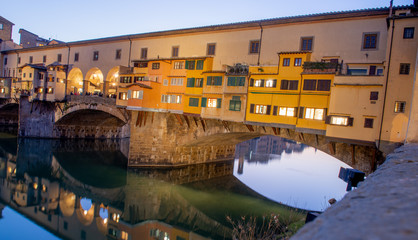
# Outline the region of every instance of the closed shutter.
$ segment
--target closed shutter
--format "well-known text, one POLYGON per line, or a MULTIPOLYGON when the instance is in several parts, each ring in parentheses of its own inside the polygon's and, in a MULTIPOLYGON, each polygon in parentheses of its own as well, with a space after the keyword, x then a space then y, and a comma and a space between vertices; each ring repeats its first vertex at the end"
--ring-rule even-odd
POLYGON ((327 108, 325 108, 324 111, 323 120, 326 120, 327 116, 327 108))
POLYGON ((245 77, 240 77, 239 80, 239 86, 245 86, 245 77))
POLYGON ((271 109, 271 105, 267 105, 266 115, 270 115, 271 109))
POLYGON ((353 126, 353 124, 354 118, 349 117, 347 122, 347 126, 353 126))
POLYGON ((127 97, 129 100, 131 97, 132 91, 130 90, 128 90, 127 97))
POLYGON ((185 61, 185 69, 189 69, 189 61, 185 61))
POLYGON ((217 76, 216 78, 215 76, 215 85, 220 86, 222 86, 222 77, 221 76, 217 76))
POLYGON ((274 79, 273 82, 273 87, 276 88, 277 84, 277 79, 274 79))
POLYGON ((299 117, 297 117, 303 119, 304 113, 304 107, 299 107, 299 117))
POLYGON ((294 113, 293 117, 297 117, 298 115, 298 107, 295 107, 294 109, 294 113))
POLYGON ((281 80, 281 85, 280 89, 283 90, 287 90, 288 89, 288 85, 289 81, 287 80, 281 80))
POLYGON ((326 116, 325 119, 325 124, 330 124, 331 122, 331 117, 333 116, 326 116))
POLYGON ((273 107, 273 111, 272 115, 277 115, 278 107, 279 106, 275 106, 273 107))
POLYGON ((201 105, 201 107, 206 107, 207 102, 207 98, 202 98, 201 105))
POLYGON ((253 87, 254 85, 254 79, 252 77, 250 80, 250 87, 253 87))
POLYGON ((260 87, 264 87, 265 80, 263 79, 261 79, 261 83, 260 87))
POLYGON ((217 108, 221 108, 222 99, 220 98, 218 98, 217 101, 217 108))
POLYGON ((209 76, 207 78, 207 86, 212 85, 212 78, 213 77, 209 76))
POLYGON ((254 113, 254 110, 255 106, 256 105, 252 104, 250 106, 250 113, 254 113))

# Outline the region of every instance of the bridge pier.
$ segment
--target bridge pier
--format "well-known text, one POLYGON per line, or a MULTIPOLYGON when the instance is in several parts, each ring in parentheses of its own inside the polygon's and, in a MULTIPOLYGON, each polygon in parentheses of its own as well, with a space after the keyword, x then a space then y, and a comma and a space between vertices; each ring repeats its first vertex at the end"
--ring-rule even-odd
POLYGON ((331 155, 357 169, 370 174, 375 166, 376 150, 374 146, 349 143, 328 138, 323 135, 299 132, 293 129, 289 129, 252 125, 235 122, 230 122, 213 119, 202 119, 195 117, 170 113, 154 113, 150 116, 146 112, 132 111, 131 134, 128 166, 134 167, 145 166, 180 166, 186 164, 195 164, 235 158, 235 145, 241 142, 264 135, 274 135, 303 143, 311 146, 331 155))

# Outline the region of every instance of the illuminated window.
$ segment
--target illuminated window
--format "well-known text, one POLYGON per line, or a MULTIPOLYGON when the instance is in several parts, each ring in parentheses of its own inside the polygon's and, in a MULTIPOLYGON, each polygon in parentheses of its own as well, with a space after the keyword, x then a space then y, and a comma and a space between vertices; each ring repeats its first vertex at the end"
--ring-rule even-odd
POLYGON ((52 87, 48 87, 47 90, 47 94, 52 94, 53 92, 53 88, 52 87))
POLYGON ((133 91, 132 98, 137 99, 143 99, 143 91, 133 91))
POLYGON ((183 69, 184 67, 184 62, 182 61, 177 61, 175 62, 174 63, 174 69, 183 69))
POLYGON ((216 108, 217 104, 217 99, 208 99, 208 107, 211 108, 216 108))
POLYGON ((323 120, 324 118, 324 109, 307 108, 306 109, 305 113, 305 117, 306 119, 323 120))
POLYGON ((394 112, 397 113, 404 113, 405 111, 406 102, 402 101, 396 101, 395 103, 395 107, 394 112))
POLYGON ((121 231, 121 239, 124 240, 128 240, 129 235, 128 234, 127 232, 123 231, 121 231))
POLYGON ((347 126, 348 124, 348 117, 344 117, 332 116, 331 119, 331 124, 336 125, 342 125, 347 126))
POLYGON ((286 116, 286 109, 288 108, 284 107, 280 107, 279 110, 279 115, 282 116, 286 116))
POLYGON ((266 87, 276 87, 277 81, 276 79, 270 79, 266 81, 266 87))
POLYGON ((5 93, 5 88, 0 88, 0 93, 5 93))
POLYGON ((119 95, 119 99, 122 100, 128 100, 127 95, 127 93, 125 92, 120 92, 119 95))
POLYGON ((255 80, 254 86, 257 87, 264 87, 264 79, 257 79, 259 80, 255 80))
POLYGON ((271 109, 271 105, 259 105, 251 104, 250 107, 250 113, 260 114, 269 115, 270 115, 271 109))

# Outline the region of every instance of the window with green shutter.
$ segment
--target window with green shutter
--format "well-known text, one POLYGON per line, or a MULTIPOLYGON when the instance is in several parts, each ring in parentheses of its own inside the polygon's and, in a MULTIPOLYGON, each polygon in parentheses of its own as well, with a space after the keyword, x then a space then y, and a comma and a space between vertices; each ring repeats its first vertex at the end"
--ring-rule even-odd
POLYGON ((207 103, 207 98, 202 98, 201 107, 206 107, 207 103))
POLYGON ((189 60, 191 61, 186 61, 185 64, 185 69, 192 70, 196 69, 195 68, 195 61, 193 60, 189 60))
POLYGON ((198 107, 199 103, 199 98, 190 98, 189 101, 189 106, 196 107, 198 107))
POLYGON ((218 86, 222 86, 222 76, 218 76, 214 77, 214 80, 215 84, 213 85, 218 86))
POLYGON ((234 96, 233 96, 231 101, 230 99, 229 110, 232 111, 240 111, 241 107, 241 105, 240 96, 234 96))
POLYGON ((220 98, 218 98, 217 101, 217 108, 221 108, 222 99, 220 98))
POLYGON ((188 78, 187 81, 187 87, 194 87, 195 83, 195 78, 188 78))
POLYGON ((203 70, 204 61, 202 60, 198 60, 196 64, 196 70, 203 70))
POLYGON ((207 79, 207 86, 209 86, 214 85, 213 80, 214 79, 210 76, 208 76, 207 79))

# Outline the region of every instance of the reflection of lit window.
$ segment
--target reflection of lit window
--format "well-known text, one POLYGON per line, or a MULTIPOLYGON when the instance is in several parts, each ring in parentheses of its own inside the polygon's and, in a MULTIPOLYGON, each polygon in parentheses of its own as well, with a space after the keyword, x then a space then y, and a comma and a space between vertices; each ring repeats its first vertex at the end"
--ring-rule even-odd
POLYGON ((118 222, 119 222, 120 216, 119 214, 113 213, 112 216, 113 221, 118 222))
POLYGON ((33 188, 36 190, 38 188, 38 184, 37 183, 33 183, 33 188))
POLYGON ((217 106, 217 99, 208 99, 208 107, 212 108, 216 108, 217 106))
POLYGON ((121 239, 123 240, 127 240, 128 238, 128 233, 124 231, 121 231, 121 239))
POLYGON ((47 188, 46 185, 42 185, 42 190, 43 192, 47 192, 47 188))

